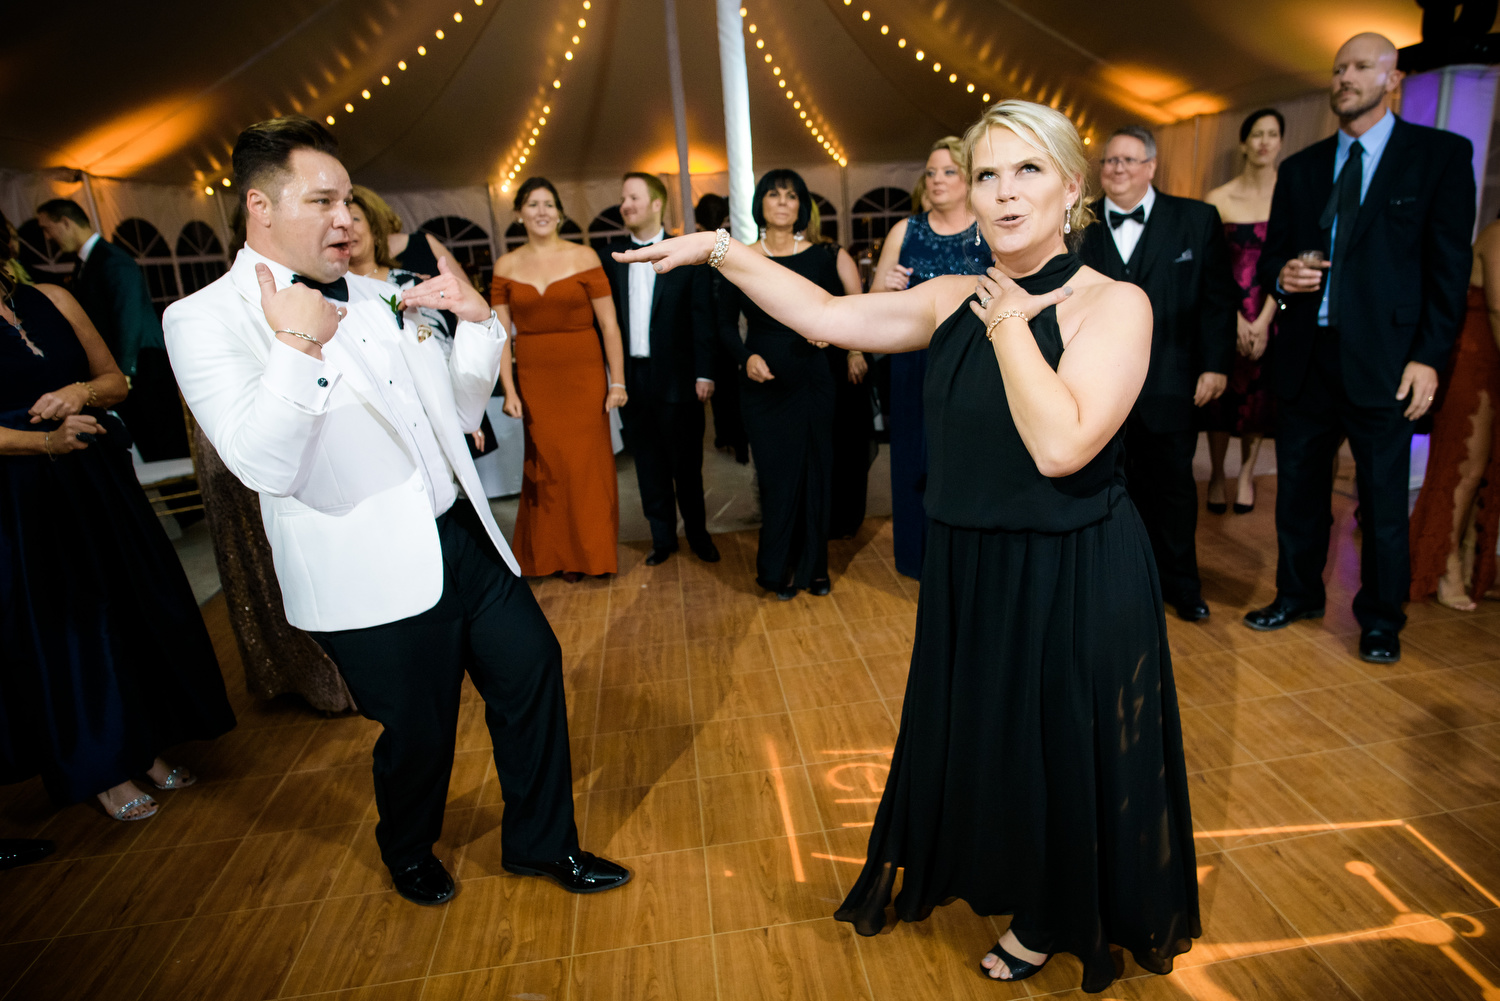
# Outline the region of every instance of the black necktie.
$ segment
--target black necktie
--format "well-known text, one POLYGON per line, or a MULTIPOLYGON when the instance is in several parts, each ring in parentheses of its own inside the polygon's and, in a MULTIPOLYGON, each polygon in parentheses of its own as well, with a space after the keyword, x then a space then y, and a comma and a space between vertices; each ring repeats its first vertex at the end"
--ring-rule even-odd
POLYGON ((341 277, 330 283, 322 283, 304 276, 293 274, 291 282, 295 284, 303 284, 319 292, 326 297, 337 300, 347 302, 349 298, 346 278, 341 277))
POLYGON ((1337 328, 1339 324, 1338 292, 1343 260, 1351 242, 1360 207, 1363 176, 1363 146, 1356 140, 1350 146, 1347 159, 1320 221, 1324 228, 1333 230, 1335 218, 1338 223, 1331 251, 1331 266, 1326 276, 1328 309, 1327 315, 1329 328, 1337 328))
POLYGON ((1106 213, 1112 230, 1117 228, 1126 221, 1134 221, 1144 226, 1146 218, 1144 204, 1137 206, 1134 210, 1128 213, 1122 213, 1110 210, 1106 213))

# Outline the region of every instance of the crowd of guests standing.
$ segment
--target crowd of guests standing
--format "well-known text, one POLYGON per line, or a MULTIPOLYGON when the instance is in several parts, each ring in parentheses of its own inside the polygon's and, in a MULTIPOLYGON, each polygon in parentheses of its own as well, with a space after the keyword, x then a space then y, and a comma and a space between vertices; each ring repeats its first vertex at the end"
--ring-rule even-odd
MULTIPOLYGON (((1366 661, 1396 661, 1408 593, 1465 608, 1495 580, 1497 337, 1488 295, 1500 270, 1500 223, 1486 228, 1470 256, 1475 186, 1465 139, 1401 122, 1387 107, 1402 78, 1389 40, 1360 34, 1336 55, 1330 99, 1341 131, 1276 166, 1286 122, 1271 108, 1243 121, 1240 173, 1202 202, 1157 191, 1155 137, 1136 125, 1118 129, 1103 146, 1096 199, 1083 143, 1064 115, 1027 101, 1000 102, 966 134, 933 144, 922 181, 922 209, 889 234, 868 299, 849 253, 820 238, 812 196, 793 170, 766 172, 753 195, 758 240, 739 245, 723 230, 670 239, 661 224, 667 191, 648 173, 623 177, 620 212, 632 234, 604 255, 561 239, 562 199, 545 178, 526 180, 514 200, 528 242, 498 262, 487 302, 435 239, 401 234, 377 194, 350 184, 328 130, 300 116, 253 125, 234 148, 249 236, 229 276, 172 308, 167 329, 105 329, 63 288, 26 285, 11 264, 0 269, 0 508, 6 593, 0 643, 25 665, 2 676, 0 782, 41 776, 59 804, 95 797, 116 821, 147 819, 156 804, 136 783, 177 790, 194 779, 158 756, 175 743, 218 736, 234 724, 211 644, 175 556, 130 470, 127 426, 113 413, 132 389, 116 358, 166 348, 210 450, 262 506, 270 533, 272 595, 383 733, 373 753, 381 853, 399 893, 420 904, 445 903, 455 883, 435 855, 464 670, 482 695, 506 802, 505 868, 587 893, 622 886, 630 871, 581 849, 572 815, 560 649, 522 576, 615 573, 619 509, 607 414, 620 408, 658 565, 678 551, 677 515, 697 560, 720 559, 706 528, 701 469, 705 409, 733 361, 741 429, 757 468, 762 517, 755 582, 781 599, 829 594, 828 538, 859 527, 870 449, 869 355, 892 355, 893 478, 899 567, 924 581, 905 710, 863 873, 836 914, 866 935, 955 897, 1013 922, 980 964, 989 977, 1025 980, 1062 950, 1081 958, 1086 991, 1113 980, 1112 942, 1160 974, 1200 935, 1191 819, 1164 609, 1192 622, 1209 618, 1195 556, 1197 438, 1210 433, 1209 511, 1228 511, 1227 440, 1242 439, 1234 510, 1254 509, 1254 459, 1261 439, 1277 434, 1277 600, 1244 616, 1259 631, 1322 615, 1333 463, 1344 439, 1355 455, 1364 534, 1361 592, 1353 599, 1366 661), (483 499, 473 461, 486 453, 484 405, 497 382, 527 441, 514 559, 483 499), (1406 473, 1413 427, 1437 402, 1427 486, 1408 523, 1406 473), (365 359, 372 395, 356 394, 332 359, 365 359), (294 219, 319 184, 349 190, 345 200, 294 219), (1005 791, 1011 809, 997 812, 976 788, 1005 791)), ((38 209, 85 262, 109 254, 64 205, 38 209)), ((116 296, 139 295, 127 270, 116 296)))

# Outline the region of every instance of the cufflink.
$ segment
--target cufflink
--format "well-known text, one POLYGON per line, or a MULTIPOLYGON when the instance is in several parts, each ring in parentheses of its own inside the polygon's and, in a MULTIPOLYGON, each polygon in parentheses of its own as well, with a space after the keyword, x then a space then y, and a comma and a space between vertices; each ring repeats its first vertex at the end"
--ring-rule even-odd
POLYGON ((327 378, 322 377, 317 378, 317 385, 321 388, 326 388, 328 384, 327 378))

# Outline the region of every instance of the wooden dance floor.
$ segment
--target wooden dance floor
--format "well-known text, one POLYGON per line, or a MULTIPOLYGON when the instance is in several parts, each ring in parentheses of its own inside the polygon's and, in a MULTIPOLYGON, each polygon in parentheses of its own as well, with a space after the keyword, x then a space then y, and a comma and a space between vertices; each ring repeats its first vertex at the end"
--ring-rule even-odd
MULTIPOLYGON (((707 567, 685 553, 654 569, 641 565, 645 544, 622 546, 621 573, 611 581, 536 585, 565 650, 579 827, 585 847, 623 860, 637 875, 624 890, 583 898, 500 869, 498 825, 502 808, 478 700, 465 701, 441 854, 461 883, 448 907, 418 908, 396 897, 376 856, 369 756, 376 726, 359 718, 321 719, 293 700, 264 705, 246 696, 220 597, 206 607, 241 722, 225 739, 176 755, 203 777, 199 787, 161 795, 162 811, 147 823, 117 824, 89 804, 51 812, 37 782, 1 790, 3 834, 55 838, 59 854, 45 863, 0 874, 0 995, 8 999, 258 999, 619 1001, 898 1001, 1011 998, 1076 992, 1080 967, 1063 956, 1025 985, 985 982, 976 961, 1005 926, 957 904, 868 940, 829 918, 857 873, 898 722, 918 588, 893 572, 888 522, 871 519, 859 540, 834 544, 834 594, 780 603, 752 589, 753 532, 718 537, 724 562, 707 567)), ((1414 605, 1399 666, 1362 665, 1349 603, 1358 576, 1348 499, 1341 498, 1328 619, 1265 635, 1241 627, 1239 614, 1274 595, 1274 479, 1264 477, 1255 514, 1203 517, 1198 537, 1212 619, 1200 627, 1169 621, 1186 734, 1206 935, 1167 978, 1146 976, 1131 963, 1104 998, 1210 1001, 1500 999, 1500 603, 1467 615, 1414 605)))

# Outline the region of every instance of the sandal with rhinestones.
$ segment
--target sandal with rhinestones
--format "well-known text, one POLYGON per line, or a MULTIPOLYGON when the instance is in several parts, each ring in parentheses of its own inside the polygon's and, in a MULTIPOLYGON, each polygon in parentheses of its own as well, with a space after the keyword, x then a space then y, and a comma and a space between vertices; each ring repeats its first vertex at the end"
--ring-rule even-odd
POLYGON ((153 785, 159 790, 170 791, 185 788, 193 785, 197 782, 197 778, 184 768, 178 767, 172 767, 169 772, 164 783, 151 779, 153 785))
POLYGON ((111 812, 106 806, 105 812, 113 819, 124 822, 130 822, 144 820, 154 816, 158 809, 158 804, 150 795, 143 795, 133 799, 111 812), (128 816, 132 810, 143 806, 150 806, 149 811, 133 816, 128 816))

